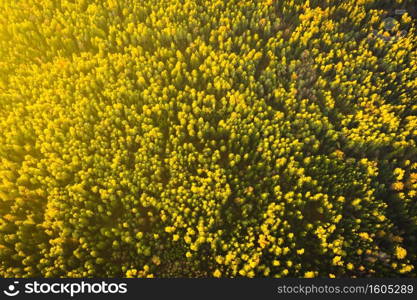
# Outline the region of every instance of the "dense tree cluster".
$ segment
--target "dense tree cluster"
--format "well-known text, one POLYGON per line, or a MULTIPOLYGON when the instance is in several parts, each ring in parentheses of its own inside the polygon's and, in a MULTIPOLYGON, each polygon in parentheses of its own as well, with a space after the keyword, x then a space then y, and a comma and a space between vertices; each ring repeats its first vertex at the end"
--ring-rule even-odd
POLYGON ((415 276, 417 264, 417 29, 411 1, 356 0, 140 0, 2 0, 0 4, 0 277, 238 277, 326 277, 415 276), (406 10, 391 29, 382 22, 390 14, 386 7, 406 10))

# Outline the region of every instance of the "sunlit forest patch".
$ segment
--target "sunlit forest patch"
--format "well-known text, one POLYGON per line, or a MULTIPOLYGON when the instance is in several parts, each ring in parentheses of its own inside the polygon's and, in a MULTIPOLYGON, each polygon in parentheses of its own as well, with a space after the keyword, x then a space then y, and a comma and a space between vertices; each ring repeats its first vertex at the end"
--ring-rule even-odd
POLYGON ((415 1, 337 0, 138 0, 1 0, 0 5, 0 277, 394 277, 416 277, 417 260, 417 12, 415 1))

